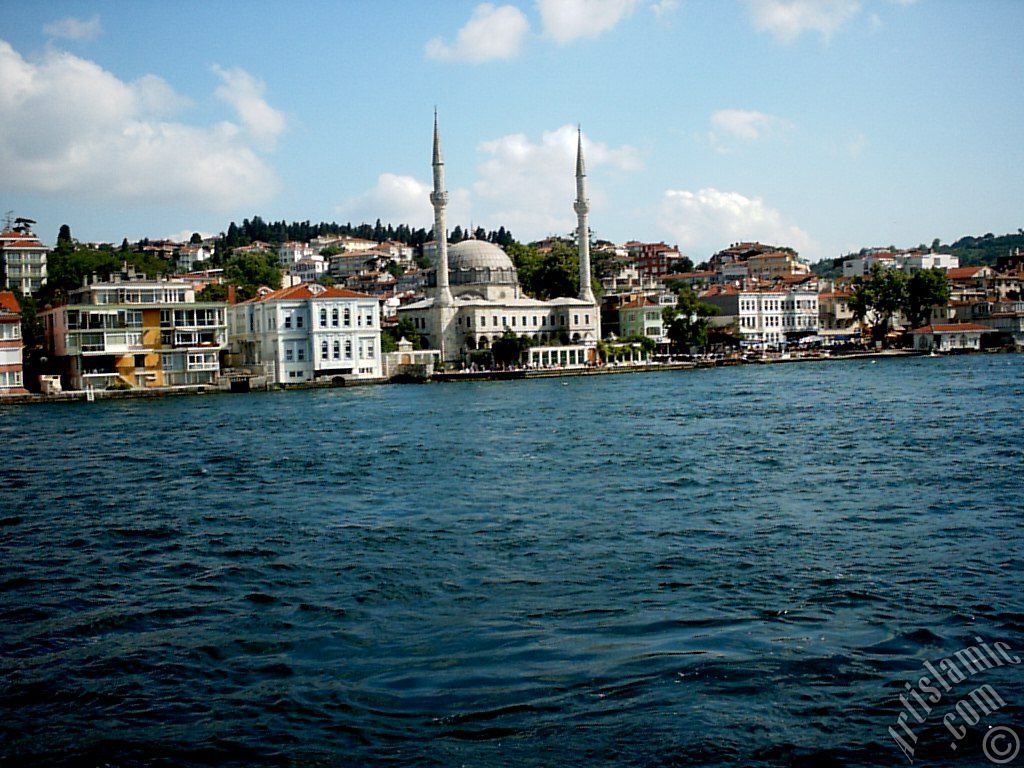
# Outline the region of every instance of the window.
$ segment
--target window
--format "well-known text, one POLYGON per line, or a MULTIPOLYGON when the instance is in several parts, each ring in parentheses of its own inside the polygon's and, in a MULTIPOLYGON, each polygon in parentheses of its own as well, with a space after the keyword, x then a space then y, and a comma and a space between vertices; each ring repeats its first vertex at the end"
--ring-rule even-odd
POLYGON ((486 325, 486 316, 481 316, 479 323, 480 327, 485 327, 486 325))
POLYGON ((516 325, 516 317, 512 315, 511 322, 512 327, 515 327, 516 325))
POLYGON ((336 338, 333 342, 333 359, 338 360, 340 359, 340 342, 336 338))
POLYGON ((305 361, 305 350, 303 346, 299 346, 297 350, 297 361, 305 361))
POLYGON ((324 339, 321 344, 321 359, 325 360, 328 359, 328 342, 324 339))
POLYGON ((576 325, 580 324, 579 323, 579 316, 578 314, 574 314, 573 324, 576 325))
POLYGON ((289 362, 293 361, 293 349, 289 346, 285 348, 285 362, 289 362))
POLYGON ((319 313, 320 323, 320 327, 327 327, 327 308, 321 308, 319 313))
POLYGON ((332 327, 339 327, 339 311, 337 307, 332 308, 331 323, 332 327))
POLYGON ((296 316, 296 328, 303 328, 303 316, 300 314, 296 316))
POLYGON ((343 323, 344 327, 351 327, 351 309, 345 306, 343 316, 343 323))
POLYGON ((291 322, 291 317, 290 315, 286 315, 284 319, 284 328, 289 329, 292 327, 291 322))
POLYGON ((368 340, 366 346, 366 358, 373 359, 375 355, 375 342, 372 340, 368 340))
POLYGON ((350 360, 352 359, 353 351, 352 343, 351 339, 345 339, 345 359, 350 360))
MULTIPOLYGON (((589 324, 590 323, 589 314, 585 314, 584 316, 584 320, 585 324, 589 324)), ((652 319, 656 319, 657 315, 656 314, 652 316, 652 319)))
POLYGON ((538 326, 538 318, 537 316, 533 316, 533 326, 536 327, 538 326))

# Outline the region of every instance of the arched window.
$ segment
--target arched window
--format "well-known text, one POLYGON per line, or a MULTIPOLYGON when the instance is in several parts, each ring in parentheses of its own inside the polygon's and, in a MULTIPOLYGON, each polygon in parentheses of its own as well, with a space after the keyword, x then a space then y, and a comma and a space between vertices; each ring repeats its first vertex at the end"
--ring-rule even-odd
POLYGON ((324 339, 321 344, 321 359, 325 360, 328 359, 328 342, 324 339))
POLYGON ((338 327, 339 323, 339 311, 337 307, 332 308, 332 327, 338 327))
POLYGON ((333 359, 337 360, 340 359, 340 342, 336 338, 333 342, 333 359))
POLYGON ((320 321, 320 327, 326 327, 327 323, 327 308, 321 308, 319 313, 320 321))
POLYGON ((344 327, 351 327, 351 309, 345 306, 343 316, 343 323, 344 327))

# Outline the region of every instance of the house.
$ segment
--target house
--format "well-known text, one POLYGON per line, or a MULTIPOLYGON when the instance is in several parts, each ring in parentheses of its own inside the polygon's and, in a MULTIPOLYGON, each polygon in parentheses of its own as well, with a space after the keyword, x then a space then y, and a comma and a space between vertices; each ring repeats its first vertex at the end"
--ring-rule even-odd
POLYGON ((302 257, 298 261, 289 263, 288 272, 297 277, 302 282, 316 282, 322 277, 327 274, 327 263, 325 257, 315 253, 315 255, 302 257))
POLYGON ((785 276, 796 275, 808 275, 810 270, 807 264, 799 260, 795 252, 783 250, 777 250, 750 256, 746 261, 748 277, 763 282, 768 282, 785 276))
POLYGON ((662 316, 663 306, 658 302, 644 296, 638 298, 623 304, 618 308, 619 337, 644 336, 660 341, 664 340, 665 332, 662 316))
POLYGON ((665 275, 671 273, 676 265, 682 258, 676 246, 670 246, 663 242, 653 243, 645 243, 637 241, 630 241, 624 244, 629 256, 635 263, 641 277, 648 277, 661 278, 665 275))
POLYGON ((24 295, 29 295, 39 290, 47 281, 47 254, 49 249, 45 246, 25 226, 8 231, 0 231, 0 289, 17 290, 24 295))
POLYGON ((912 274, 917 271, 935 268, 947 271, 959 267, 959 258, 953 255, 931 252, 909 252, 897 258, 900 268, 907 273, 912 274))
POLYGON ((21 307, 12 291, 0 291, 0 394, 25 393, 23 378, 23 347, 21 321, 21 307))
POLYGON ((256 298, 229 308, 232 353, 238 365, 261 368, 271 381, 281 384, 296 384, 321 378, 374 379, 382 377, 379 303, 374 297, 339 287, 327 287, 314 283, 305 283, 276 291, 262 290, 256 298))
POLYGON ((985 325, 966 323, 957 324, 933 324, 916 329, 910 332, 916 350, 925 351, 933 350, 938 351, 954 351, 981 350, 981 338, 983 334, 991 333, 992 329, 985 325))
POLYGON ((200 243, 201 244, 187 244, 183 245, 178 249, 177 262, 178 269, 184 272, 190 272, 198 268, 212 257, 213 253, 213 249, 200 243))
POLYGON ((284 266, 290 266, 302 260, 314 257, 319 257, 319 251, 306 243, 294 241, 289 241, 281 243, 278 247, 277 253, 280 264, 284 266))
POLYGON ((860 324, 849 306, 850 292, 842 290, 834 290, 818 293, 819 321, 818 334, 830 341, 837 342, 847 341, 860 336, 860 324))
POLYGON ((735 324, 740 335, 741 345, 751 347, 779 347, 817 333, 819 326, 819 306, 817 293, 801 288, 742 289, 734 285, 728 284, 713 287, 699 296, 702 300, 719 308, 719 314, 710 320, 715 327, 724 327, 735 324))
POLYGON ((69 304, 44 311, 40 315, 44 323, 47 350, 61 366, 70 389, 118 387, 146 388, 214 383, 220 372, 220 356, 227 348, 226 304, 221 302, 196 302, 194 287, 186 281, 149 279, 130 268, 106 281, 87 280, 84 286, 70 293, 69 304))
POLYGON ((990 314, 979 322, 998 332, 1008 341, 1012 343, 1018 348, 1024 346, 1024 300, 1010 300, 1008 301, 997 301, 992 305, 990 314))
POLYGON ((898 264, 896 255, 890 251, 875 250, 860 256, 854 256, 844 259, 843 266, 843 277, 848 278, 867 275, 876 263, 887 269, 897 268, 898 264))

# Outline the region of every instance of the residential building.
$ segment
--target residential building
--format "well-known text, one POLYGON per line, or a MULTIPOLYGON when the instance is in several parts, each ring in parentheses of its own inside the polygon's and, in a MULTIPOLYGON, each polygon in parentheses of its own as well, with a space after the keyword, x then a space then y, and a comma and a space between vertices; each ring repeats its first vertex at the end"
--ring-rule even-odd
POLYGON ((965 323, 959 324, 935 324, 912 330, 910 333, 914 341, 914 348, 921 351, 960 351, 979 350, 981 346, 981 338, 983 334, 991 333, 992 329, 985 325, 965 323))
POLYGON ((145 388, 213 383, 219 374, 221 353, 227 349, 226 303, 196 303, 194 287, 186 281, 149 279, 129 269, 105 282, 90 282, 71 293, 68 304, 41 312, 48 351, 62 365, 65 381, 69 389, 104 388, 112 385, 145 388))
POLYGON ((897 257, 892 253, 887 251, 874 251, 865 254, 846 258, 843 263, 843 277, 848 278, 866 275, 870 272, 873 265, 877 263, 884 268, 894 268, 898 267, 897 257))
POLYGON ((978 322, 998 332, 1008 341, 1012 343, 1018 348, 1024 346, 1024 300, 1014 300, 1012 301, 999 301, 993 304, 989 315, 978 322))
POLYGON ((289 263, 287 269, 293 275, 298 277, 301 282, 315 282, 327 274, 327 263, 325 257, 315 253, 315 255, 302 257, 298 261, 289 263))
POLYGON ((178 269, 183 272, 191 272, 199 268, 213 256, 213 248, 200 243, 198 244, 187 244, 183 245, 178 249, 177 262, 178 269))
POLYGON ((661 342, 665 336, 665 330, 662 318, 663 305, 645 296, 633 300, 621 305, 618 310, 619 337, 640 336, 646 336, 661 342))
POLYGON ((629 256, 634 262, 639 272, 642 277, 652 277, 660 279, 664 276, 673 272, 677 264, 682 258, 676 246, 670 246, 663 242, 653 243, 645 243, 637 241, 630 241, 624 244, 629 256))
POLYGON ((717 327, 725 327, 735 323, 743 346, 754 347, 779 347, 817 333, 819 326, 819 307, 817 293, 809 290, 776 288, 766 289, 742 289, 734 285, 712 286, 700 299, 719 307, 719 315, 712 318, 712 324, 717 327))
POLYGON ((343 288, 305 283, 275 291, 262 289, 256 298, 229 308, 232 352, 238 365, 261 368, 271 381, 281 384, 295 384, 322 378, 376 379, 382 376, 379 303, 376 298, 343 288))
POLYGON ((23 227, 13 230, 0 232, 0 289, 16 290, 25 295, 29 295, 39 290, 47 281, 47 260, 48 248, 42 244, 34 234, 23 227))
POLYGON ((0 291, 0 394, 25 393, 23 377, 23 348, 20 305, 12 291, 0 291))
POLYGON ((693 288, 707 288, 715 279, 716 275, 715 271, 708 270, 704 271, 696 271, 681 273, 675 273, 664 275, 661 280, 667 285, 677 283, 687 285, 693 288))
POLYGON ((959 258, 953 255, 931 252, 909 252, 896 258, 902 270, 911 274, 920 270, 935 268, 946 270, 959 268, 959 258))
POLYGON ((314 257, 323 258, 319 256, 319 251, 306 243, 294 241, 288 241, 280 244, 277 250, 278 257, 280 264, 287 267, 297 263, 302 260, 314 257))
POLYGON ((852 310, 849 306, 850 292, 843 290, 834 290, 818 293, 818 334, 830 341, 837 342, 849 341, 860 336, 860 324, 852 310))
POLYGON ((776 279, 792 275, 807 275, 811 272, 809 266, 798 259, 796 253, 788 250, 776 250, 752 255, 745 261, 749 278, 763 282, 770 282, 776 279))

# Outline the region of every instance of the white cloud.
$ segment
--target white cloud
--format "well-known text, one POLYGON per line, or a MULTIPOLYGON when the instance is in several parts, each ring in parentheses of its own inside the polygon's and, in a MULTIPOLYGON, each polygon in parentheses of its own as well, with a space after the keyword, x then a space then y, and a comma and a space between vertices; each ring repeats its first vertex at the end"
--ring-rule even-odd
MULTIPOLYGON (((563 44, 581 37, 595 37, 613 28, 633 11, 639 0, 537 0, 537 6, 541 16, 545 35, 563 44)), ((669 5, 674 3, 670 0, 669 5)))
MULTIPOLYGON (((373 188, 363 194, 347 199, 335 209, 353 223, 372 222, 379 218, 383 221, 396 224, 406 223, 413 227, 423 227, 429 230, 433 225, 433 210, 429 198, 432 186, 411 176, 382 173, 373 188)), ((461 189, 450 191, 447 213, 448 227, 452 228, 457 224, 468 225, 470 207, 468 191, 461 189)))
POLYGON ((484 3, 475 8, 469 21, 460 29, 454 45, 448 45, 440 38, 434 38, 427 43, 425 50, 427 58, 442 61, 463 61, 473 63, 512 58, 519 53, 524 37, 529 30, 529 24, 524 14, 516 7, 509 5, 497 7, 489 3, 484 3))
POLYGON ((211 69, 222 81, 215 91, 215 95, 234 107, 242 124, 254 138, 269 148, 285 128, 285 119, 283 114, 269 105, 263 98, 265 87, 263 83, 241 68, 225 69, 213 64, 211 69))
POLYGON ((747 0, 748 8, 754 24, 759 31, 767 31, 774 35, 780 42, 787 43, 792 42, 806 31, 819 32, 823 41, 827 42, 834 32, 856 15, 860 9, 859 0, 747 0))
POLYGON ((15 194, 36 193, 138 204, 183 205, 224 210, 264 200, 277 191, 277 178, 249 144, 247 135, 231 122, 202 127, 161 120, 160 116, 188 103, 164 81, 152 75, 127 84, 93 62, 60 51, 48 50, 39 62, 28 62, 6 42, 0 39, 0 115, 0 167, 4 168, 4 188, 15 194))
POLYGON ((723 192, 713 188, 706 188, 695 192, 684 190, 667 190, 663 197, 659 222, 685 250, 713 252, 733 242, 755 240, 772 244, 791 246, 803 253, 815 250, 815 243, 806 232, 786 220, 780 212, 766 205, 762 199, 747 197, 737 192, 723 192))
MULTIPOLYGON (((477 168, 478 178, 473 185, 475 208, 481 215, 481 225, 492 228, 501 225, 511 229, 518 238, 535 238, 567 232, 576 225, 572 202, 575 196, 575 160, 577 144, 577 128, 566 124, 554 131, 544 132, 539 143, 535 143, 523 134, 512 134, 481 143, 478 148, 487 157, 477 168)), ((592 141, 584 134, 584 152, 588 171, 606 166, 624 171, 637 170, 641 165, 636 150, 628 146, 613 148, 604 143, 592 141)), ((604 202, 601 192, 590 180, 588 192, 596 208, 604 202)))
POLYGON ((102 31, 99 15, 95 15, 90 19, 84 20, 73 17, 68 17, 43 25, 43 32, 46 36, 79 41, 96 39, 102 31))
POLYGON ((745 140, 756 140, 770 134, 776 133, 789 127, 789 123, 781 118, 773 115, 751 110, 725 109, 714 112, 711 117, 711 123, 717 129, 725 132, 733 137, 745 140))

